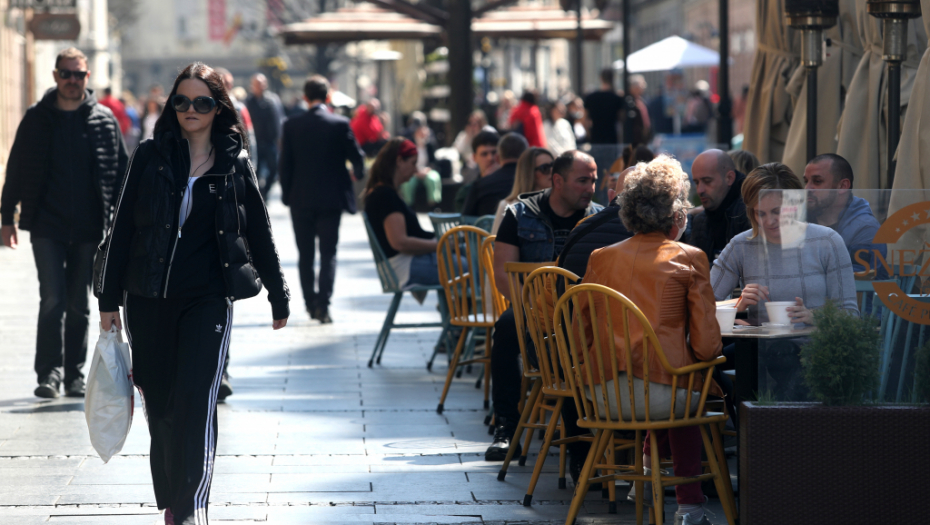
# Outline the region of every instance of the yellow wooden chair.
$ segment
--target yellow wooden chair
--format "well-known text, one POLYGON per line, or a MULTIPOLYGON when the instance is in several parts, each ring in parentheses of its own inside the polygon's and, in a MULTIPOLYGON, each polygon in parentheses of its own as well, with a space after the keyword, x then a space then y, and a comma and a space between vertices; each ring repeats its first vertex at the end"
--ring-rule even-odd
MULTIPOLYGON (((488 272, 480 257, 480 247, 489 236, 488 232, 472 226, 457 226, 447 231, 440 239, 437 246, 439 280, 445 292, 450 314, 450 324, 463 328, 450 362, 442 394, 436 412, 442 414, 444 407, 444 403, 456 370, 460 366, 478 363, 485 364, 485 377, 490 378, 491 331, 496 321, 493 308, 485 308, 482 290, 489 281, 493 287, 493 278, 488 279, 488 272), (483 355, 464 360, 460 359, 468 332, 477 329, 485 329, 485 349, 483 355)), ((489 392, 486 380, 485 397, 485 408, 489 407, 489 392)))
MULTIPOLYGON (((705 407, 714 367, 726 362, 722 356, 711 361, 675 368, 670 365, 649 322, 637 306, 619 292, 599 284, 580 284, 567 291, 557 302, 553 321, 561 365, 573 393, 580 417, 577 425, 595 431, 594 441, 575 489, 566 524, 573 524, 583 502, 589 484, 620 479, 633 482, 636 489, 636 522, 642 524, 644 482, 652 481, 653 505, 650 509, 650 521, 663 525, 664 487, 713 479, 729 523, 735 523, 736 515, 732 489, 722 447, 719 424, 726 420, 726 414, 706 412, 705 407), (655 431, 688 426, 699 426, 710 473, 689 477, 663 475, 655 431), (633 376, 619 371, 616 335, 622 334, 624 348, 630 348, 630 325, 638 322, 643 332, 642 357, 643 378, 638 386, 633 376), (672 378, 670 406, 650 406, 649 362, 652 352, 672 378), (635 465, 620 465, 602 460, 614 442, 614 432, 635 431, 635 465), (652 472, 650 476, 644 475, 642 455, 643 431, 650 431, 652 472), (591 328, 590 333, 581 328, 580 316, 587 316, 591 328), (693 391, 700 377, 704 384, 699 393, 693 391), (601 470, 603 476, 591 477, 595 469, 601 470), (617 415, 612 415, 609 407, 617 408, 617 415), (606 387, 608 379, 613 381, 613 388, 606 387), (592 370, 591 361, 596 364, 597 372, 592 370), (714 440, 708 436, 708 427, 714 440)), ((625 370, 634 370, 632 352, 625 351, 625 370)))
MULTIPOLYGON (((566 444, 586 439, 582 437, 566 437, 560 416, 564 401, 573 397, 572 391, 560 376, 560 369, 552 322, 555 303, 561 290, 574 286, 581 278, 567 270, 553 266, 544 266, 533 271, 526 277, 522 291, 522 304, 525 312, 526 328, 534 345, 538 366, 533 373, 534 388, 521 413, 521 419, 513 441, 520 440, 523 429, 529 429, 520 465, 524 465, 526 451, 529 447, 534 429, 543 429, 545 433, 526 495, 523 502, 524 506, 530 506, 533 494, 550 447, 558 445, 560 453, 558 488, 566 488, 566 444), (561 439, 553 440, 555 430, 558 425, 562 431, 561 439), (546 423, 546 413, 550 416, 546 423)), ((498 480, 503 481, 512 458, 511 452, 498 475, 498 480)))

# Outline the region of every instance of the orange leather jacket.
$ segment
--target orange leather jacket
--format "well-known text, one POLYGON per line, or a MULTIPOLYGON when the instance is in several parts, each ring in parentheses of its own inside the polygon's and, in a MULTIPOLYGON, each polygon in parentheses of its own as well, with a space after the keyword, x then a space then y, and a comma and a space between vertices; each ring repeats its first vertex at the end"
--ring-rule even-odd
MULTIPOLYGON (((706 255, 701 249, 670 240, 659 231, 646 234, 638 234, 622 242, 594 251, 590 258, 583 282, 601 284, 620 292, 638 306, 652 326, 670 365, 677 368, 698 362, 711 360, 722 354, 721 336, 715 314, 716 308, 715 298, 709 280, 709 266, 706 255)), ((642 378, 642 329, 631 314, 630 338, 633 349, 633 376, 642 378)), ((655 352, 650 351, 649 381, 670 385, 672 377, 664 368, 655 352)), ((613 334, 620 371, 626 371, 624 335, 618 332, 613 334)), ((622 325, 620 308, 612 308, 614 330, 621 331, 622 325)), ((589 341, 594 341, 589 317, 582 314, 581 321, 589 341)), ((596 367, 592 346, 588 351, 587 362, 596 367)), ((722 391, 714 383, 709 393, 722 397, 722 391)), ((606 340, 607 323, 601 323, 602 341, 606 340)), ((580 305, 583 311, 587 310, 586 297, 582 295, 580 305)), ((694 384, 694 389, 699 391, 704 383, 694 384)), ((604 312, 603 305, 596 305, 599 312, 604 312)), ((609 356, 604 354, 604 363, 608 362, 609 356)), ((604 351, 608 350, 607 345, 601 345, 604 351)), ((594 377, 599 377, 595 368, 594 377)))

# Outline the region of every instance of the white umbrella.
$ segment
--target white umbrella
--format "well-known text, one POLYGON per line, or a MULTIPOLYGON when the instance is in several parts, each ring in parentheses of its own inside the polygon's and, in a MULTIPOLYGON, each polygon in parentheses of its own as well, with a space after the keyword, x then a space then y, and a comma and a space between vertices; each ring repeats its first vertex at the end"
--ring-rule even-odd
POLYGON ((348 107, 350 108, 355 107, 357 101, 344 93, 340 91, 333 91, 331 94, 331 98, 330 102, 333 107, 348 107))
MULTIPOLYGON (((678 36, 671 36, 628 55, 629 72, 636 73, 711 66, 719 65, 721 55, 716 51, 696 44, 678 36)), ((614 62, 613 67, 617 69, 624 69, 623 59, 614 62)))

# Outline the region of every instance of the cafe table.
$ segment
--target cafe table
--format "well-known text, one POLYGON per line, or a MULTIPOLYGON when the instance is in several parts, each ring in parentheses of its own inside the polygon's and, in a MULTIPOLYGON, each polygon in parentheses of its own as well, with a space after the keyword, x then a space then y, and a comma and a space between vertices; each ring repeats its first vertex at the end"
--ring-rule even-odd
POLYGON ((758 391, 759 377, 759 346, 762 341, 796 338, 808 336, 814 331, 813 327, 794 328, 793 326, 746 326, 736 325, 731 331, 721 330, 721 337, 735 339, 735 371, 736 375, 735 396, 735 406, 739 406, 740 401, 754 399, 758 391))

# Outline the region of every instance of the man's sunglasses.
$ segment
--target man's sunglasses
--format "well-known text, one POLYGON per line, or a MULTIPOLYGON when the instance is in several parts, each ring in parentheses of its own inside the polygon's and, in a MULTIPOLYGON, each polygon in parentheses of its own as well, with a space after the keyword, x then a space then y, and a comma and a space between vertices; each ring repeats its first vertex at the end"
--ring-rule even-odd
POLYGON ((549 163, 542 164, 536 167, 535 170, 540 172, 546 175, 551 174, 553 166, 553 162, 549 162, 549 163))
POLYGON ((56 70, 60 78, 65 80, 69 79, 73 76, 76 80, 82 80, 88 75, 89 71, 82 71, 63 69, 60 68, 56 70))
POLYGON ((172 97, 172 106, 175 111, 181 113, 187 112, 193 103, 194 110, 198 113, 206 114, 213 110, 217 104, 215 98, 204 96, 197 97, 192 101, 187 96, 177 94, 172 97))

